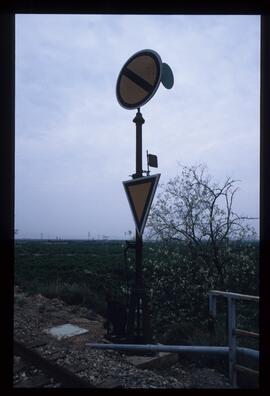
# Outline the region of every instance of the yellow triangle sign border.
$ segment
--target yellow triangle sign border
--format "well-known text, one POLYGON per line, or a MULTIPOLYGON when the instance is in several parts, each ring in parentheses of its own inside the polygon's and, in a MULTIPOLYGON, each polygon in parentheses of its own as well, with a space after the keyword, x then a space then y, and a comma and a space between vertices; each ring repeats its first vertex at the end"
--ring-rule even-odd
POLYGON ((124 187, 128 200, 130 207, 134 220, 138 234, 141 235, 143 233, 152 203, 155 193, 160 176, 160 174, 156 174, 154 175, 141 177, 126 181, 123 182, 124 187), (134 203, 134 197, 138 199, 138 194, 131 194, 130 188, 146 183, 150 183, 149 190, 147 194, 143 208, 138 211, 138 209, 134 203), (138 212, 140 212, 141 216, 138 216, 138 212))

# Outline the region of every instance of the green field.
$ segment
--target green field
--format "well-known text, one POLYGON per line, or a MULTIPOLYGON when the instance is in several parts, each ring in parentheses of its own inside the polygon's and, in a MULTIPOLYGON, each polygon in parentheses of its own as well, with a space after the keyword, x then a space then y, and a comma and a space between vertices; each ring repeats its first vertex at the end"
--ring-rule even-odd
MULTIPOLYGON (((134 280, 134 251, 129 249, 126 262, 124 256, 125 241, 85 241, 73 240, 67 241, 57 240, 53 241, 39 240, 15 240, 15 284, 21 286, 27 293, 40 293, 50 298, 57 297, 62 299, 69 304, 80 304, 92 309, 98 313, 105 314, 106 310, 105 295, 109 292, 114 299, 125 302, 127 298, 127 286, 132 284, 134 280)), ((209 335, 208 328, 208 309, 207 292, 212 288, 218 289, 220 286, 213 275, 212 279, 207 271, 210 267, 207 261, 199 261, 191 257, 187 248, 177 243, 145 242, 143 251, 144 261, 144 276, 147 292, 150 298, 150 304, 154 333, 159 341, 170 343, 211 343, 215 341, 219 343, 226 343, 226 307, 224 302, 220 302, 218 306, 219 315, 216 325, 216 339, 209 335)), ((235 242, 231 243, 226 263, 226 275, 224 282, 224 290, 248 294, 258 295, 259 290, 258 277, 258 266, 259 246, 257 242, 251 242, 239 245, 235 242)), ((240 304, 238 311, 238 321, 244 329, 256 331, 258 327, 258 306, 251 303, 250 305, 240 304)))
POLYGON ((99 312, 105 311, 105 293, 113 289, 115 297, 121 298, 121 286, 126 285, 126 275, 123 251, 124 242, 120 241, 52 241, 22 240, 16 241, 15 258, 15 283, 21 286, 30 293, 42 293, 49 297, 60 297, 70 304, 85 304, 99 312))

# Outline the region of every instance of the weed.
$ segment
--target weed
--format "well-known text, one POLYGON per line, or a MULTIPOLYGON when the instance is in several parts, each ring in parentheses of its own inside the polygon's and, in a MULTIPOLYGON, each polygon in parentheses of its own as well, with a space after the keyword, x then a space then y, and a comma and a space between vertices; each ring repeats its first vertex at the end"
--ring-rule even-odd
POLYGON ((20 307, 24 306, 26 304, 26 300, 25 296, 21 295, 17 295, 16 297, 15 295, 15 303, 20 307))

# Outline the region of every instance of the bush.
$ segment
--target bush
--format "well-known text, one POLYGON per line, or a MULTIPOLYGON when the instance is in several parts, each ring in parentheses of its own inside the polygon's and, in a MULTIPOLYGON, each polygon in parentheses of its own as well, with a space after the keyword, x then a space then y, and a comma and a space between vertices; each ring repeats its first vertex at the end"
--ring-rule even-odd
MULTIPOLYGON (((155 331, 155 336, 161 340, 184 343, 191 343, 194 339, 199 346, 201 338, 212 344, 221 345, 227 344, 226 335, 226 313, 227 309, 226 302, 218 301, 218 317, 215 324, 216 334, 209 334, 208 292, 212 289, 258 295, 258 246, 257 242, 244 244, 231 243, 224 264, 224 272, 226 276, 224 280, 224 289, 220 288, 218 276, 210 271, 211 267, 208 262, 201 257, 192 256, 188 248, 178 242, 165 242, 157 244, 153 257, 145 260, 145 278, 148 290, 152 290, 152 299, 151 306, 153 327, 155 331)), ((249 305, 242 306, 238 313, 238 322, 243 324, 244 328, 256 331, 258 323, 258 306, 249 305)))
POLYGON ((62 300, 66 303, 70 305, 81 305, 85 306, 90 309, 93 309, 100 314, 104 314, 106 309, 105 302, 104 298, 97 296, 97 294, 92 291, 84 284, 73 283, 71 284, 67 283, 51 282, 44 285, 40 287, 40 293, 49 298, 57 298, 62 300))

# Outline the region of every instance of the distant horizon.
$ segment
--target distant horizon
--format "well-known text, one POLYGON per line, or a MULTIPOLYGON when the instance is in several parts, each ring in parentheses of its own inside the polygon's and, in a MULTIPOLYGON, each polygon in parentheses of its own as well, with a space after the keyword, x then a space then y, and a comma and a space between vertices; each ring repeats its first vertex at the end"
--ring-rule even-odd
MULTIPOLYGON (((14 238, 15 241, 30 241, 51 242, 55 242, 76 241, 80 241, 89 242, 98 241, 102 242, 111 241, 135 241, 135 238, 129 238, 131 239, 125 238, 109 238, 109 237, 105 239, 99 238, 95 239, 95 238, 90 239, 78 238, 57 238, 59 239, 47 238, 40 239, 36 238, 14 238)), ((231 238, 227 239, 231 242, 234 241, 241 241, 239 240, 246 242, 250 241, 255 242, 259 242, 259 238, 249 239, 229 239, 231 238)), ((160 242, 165 241, 160 239, 143 238, 144 243, 145 242, 160 242)), ((187 242, 184 240, 168 239, 167 241, 183 242, 187 242)), ((201 241, 204 242, 208 242, 206 241, 201 241)))

